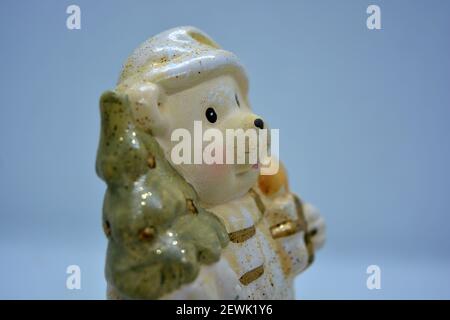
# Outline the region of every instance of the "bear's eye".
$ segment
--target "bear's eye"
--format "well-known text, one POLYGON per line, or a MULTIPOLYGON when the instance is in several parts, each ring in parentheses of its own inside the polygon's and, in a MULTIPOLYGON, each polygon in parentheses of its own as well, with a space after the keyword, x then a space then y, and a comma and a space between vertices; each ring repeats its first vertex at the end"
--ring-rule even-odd
POLYGON ((207 109, 205 115, 207 119, 210 123, 215 123, 217 120, 217 115, 214 109, 210 107, 210 108, 207 109))

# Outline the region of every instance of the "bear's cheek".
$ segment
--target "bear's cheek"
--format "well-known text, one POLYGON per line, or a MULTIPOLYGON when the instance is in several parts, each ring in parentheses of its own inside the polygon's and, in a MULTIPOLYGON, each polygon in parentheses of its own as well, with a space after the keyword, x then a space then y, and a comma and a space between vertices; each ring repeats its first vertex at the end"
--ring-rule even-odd
POLYGON ((230 165, 222 164, 210 164, 212 165, 203 164, 201 170, 205 180, 213 180, 217 182, 233 173, 230 165))

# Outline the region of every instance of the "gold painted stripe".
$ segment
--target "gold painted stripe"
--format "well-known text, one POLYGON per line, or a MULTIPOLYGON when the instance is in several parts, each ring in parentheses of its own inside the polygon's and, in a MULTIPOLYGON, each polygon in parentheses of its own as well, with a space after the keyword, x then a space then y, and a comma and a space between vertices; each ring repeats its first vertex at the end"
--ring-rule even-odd
POLYGON ((303 204, 298 196, 294 195, 294 200, 296 208, 298 219, 298 221, 302 230, 306 231, 307 229, 307 224, 303 208, 303 204))
POLYGON ((314 247, 311 237, 310 233, 305 233, 305 240, 306 246, 308 253, 308 262, 307 267, 308 267, 313 263, 315 258, 314 247))
POLYGON ((264 214, 266 210, 265 206, 260 196, 254 189, 250 189, 249 192, 250 195, 254 200, 258 209, 260 210, 261 214, 264 214))
POLYGON ((239 280, 243 285, 247 285, 254 281, 263 275, 264 271, 264 265, 261 265, 247 272, 239 278, 239 280))
POLYGON ((256 230, 254 225, 250 226, 252 227, 245 228, 234 232, 229 233, 229 238, 231 242, 237 243, 241 243, 249 239, 253 236, 255 235, 256 230))
MULTIPOLYGON (((308 253, 308 263, 307 267, 308 267, 313 263, 315 256, 314 252, 314 248, 312 240, 312 236, 315 236, 309 232, 305 232, 304 239, 308 253)), ((302 221, 303 226, 304 230, 307 230, 307 223, 304 214, 303 205, 301 201, 298 197, 294 195, 294 199, 296 206, 297 212, 298 218, 299 216, 299 221, 302 221)))
POLYGON ((300 223, 297 221, 287 220, 283 222, 282 222, 271 227, 270 226, 270 231, 273 239, 274 238, 275 239, 292 235, 302 230, 301 227, 300 223))

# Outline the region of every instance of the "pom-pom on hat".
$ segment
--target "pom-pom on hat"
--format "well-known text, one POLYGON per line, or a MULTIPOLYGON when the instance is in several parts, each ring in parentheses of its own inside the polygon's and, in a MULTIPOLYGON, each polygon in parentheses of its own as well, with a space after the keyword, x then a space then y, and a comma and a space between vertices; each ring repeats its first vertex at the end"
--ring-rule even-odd
POLYGON ((127 60, 122 70, 118 84, 122 84, 137 77, 143 80, 162 85, 168 92, 176 92, 194 85, 206 79, 225 74, 230 74, 235 78, 244 93, 248 92, 248 80, 244 69, 236 56, 232 53, 223 49, 205 33, 194 27, 186 26, 171 29, 161 33, 147 40, 136 49, 127 60))

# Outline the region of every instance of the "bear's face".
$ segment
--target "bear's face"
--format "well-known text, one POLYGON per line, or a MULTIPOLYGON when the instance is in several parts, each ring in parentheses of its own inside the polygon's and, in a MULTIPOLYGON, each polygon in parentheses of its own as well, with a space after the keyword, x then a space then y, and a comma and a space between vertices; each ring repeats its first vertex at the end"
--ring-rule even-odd
MULTIPOLYGON (((226 164, 226 129, 254 129, 256 133, 265 126, 262 119, 251 111, 247 98, 232 76, 224 75, 201 82, 202 83, 188 89, 168 95, 161 93, 162 89, 160 87, 156 103, 158 111, 152 113, 157 113, 158 120, 146 122, 153 135, 164 150, 168 160, 175 168, 196 190, 201 201, 211 205, 223 203, 246 193, 257 181, 259 174, 259 165, 250 163, 248 158, 249 144, 247 139, 244 147, 246 152, 244 164, 237 164, 237 140, 234 138, 234 147, 229 151, 234 153, 234 164, 226 164), (223 163, 208 164, 203 161, 199 164, 194 164, 194 135, 194 122, 197 122, 197 130, 200 121, 202 128, 202 135, 208 128, 214 128, 222 132, 223 142, 222 156, 223 163), (180 140, 172 141, 172 133, 177 129, 185 129, 184 131, 190 133, 191 157, 191 163, 174 164, 172 157, 172 151, 175 146, 180 144, 180 140)), ((143 109, 141 113, 137 112, 138 118, 144 123, 149 117, 143 109)), ((204 141, 200 135, 203 150, 211 141, 204 141)), ((145 105, 145 99, 134 96, 134 100, 141 101, 145 105)), ((137 105, 135 110, 139 110, 137 105)))

